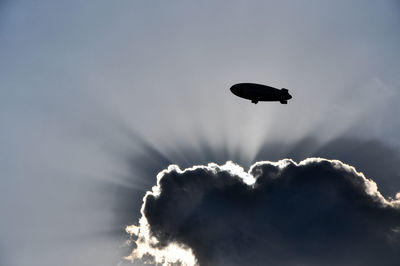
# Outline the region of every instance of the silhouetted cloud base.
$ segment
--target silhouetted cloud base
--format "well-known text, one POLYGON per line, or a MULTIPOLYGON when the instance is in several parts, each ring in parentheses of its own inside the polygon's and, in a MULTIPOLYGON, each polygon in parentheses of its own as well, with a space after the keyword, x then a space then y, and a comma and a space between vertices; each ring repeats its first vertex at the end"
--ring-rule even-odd
POLYGON ((189 168, 183 171, 174 164, 157 175, 157 185, 144 196, 141 212, 140 224, 126 227, 129 234, 136 237, 136 247, 129 258, 136 259, 146 255, 155 262, 163 263, 181 261, 186 264, 215 265, 356 265, 396 265, 400 258, 400 202, 399 198, 386 198, 382 196, 374 182, 366 178, 352 167, 339 161, 315 158, 311 158, 298 163, 288 159, 275 162, 264 161, 254 164, 247 173, 236 164, 229 162, 224 165, 211 164, 189 168))

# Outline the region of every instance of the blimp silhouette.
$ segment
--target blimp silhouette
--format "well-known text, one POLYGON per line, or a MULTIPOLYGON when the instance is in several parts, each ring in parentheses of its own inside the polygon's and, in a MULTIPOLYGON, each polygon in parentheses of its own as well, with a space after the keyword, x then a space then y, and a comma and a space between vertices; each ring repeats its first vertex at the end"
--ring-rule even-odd
POLYGON ((240 83, 232 86, 230 89, 233 94, 239 97, 246 99, 251 100, 252 103, 256 104, 260 101, 278 101, 282 104, 287 104, 287 101, 292 98, 287 89, 283 88, 279 89, 265 85, 252 83, 240 83))

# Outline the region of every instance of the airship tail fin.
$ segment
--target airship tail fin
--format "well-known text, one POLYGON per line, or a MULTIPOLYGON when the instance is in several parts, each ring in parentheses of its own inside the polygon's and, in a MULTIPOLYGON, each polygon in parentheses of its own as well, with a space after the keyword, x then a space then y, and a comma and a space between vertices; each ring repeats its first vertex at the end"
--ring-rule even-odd
POLYGON ((288 93, 288 90, 286 88, 282 88, 281 91, 285 93, 288 93))
POLYGON ((283 104, 287 104, 287 100, 281 100, 280 103, 283 104))

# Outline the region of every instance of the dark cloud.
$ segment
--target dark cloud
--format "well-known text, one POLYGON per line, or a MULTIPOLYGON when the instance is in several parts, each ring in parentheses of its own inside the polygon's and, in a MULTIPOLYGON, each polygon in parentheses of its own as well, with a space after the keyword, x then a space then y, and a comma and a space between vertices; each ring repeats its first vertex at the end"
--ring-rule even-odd
MULTIPOLYGON (((291 160, 282 160, 277 163, 267 162, 259 162, 252 166, 248 173, 232 162, 221 166, 214 164, 190 168, 182 171, 176 166, 171 166, 157 175, 158 183, 145 197, 139 226, 127 227, 130 233, 138 235, 137 246, 131 256, 138 257, 148 252, 156 256, 156 261, 174 260, 171 245, 179 245, 192 251, 200 265, 397 265, 400 258, 400 218, 399 199, 384 198, 379 192, 375 183, 367 179, 353 168, 340 162, 321 159, 308 159, 298 164, 291 160), (164 253, 166 248, 170 248, 168 253, 164 253)), ((185 258, 191 253, 182 253, 180 258, 185 258)))
MULTIPOLYGON (((223 143, 219 146, 211 145, 203 138, 199 138, 200 145, 190 145, 183 143, 175 143, 173 150, 154 145, 138 134, 130 134, 130 138, 135 146, 128 147, 127 154, 122 155, 131 170, 123 178, 123 183, 106 184, 107 195, 113 196, 109 200, 115 202, 114 206, 115 216, 118 229, 130 224, 136 224, 140 216, 140 211, 143 196, 154 184, 155 176, 171 164, 178 164, 182 169, 195 165, 205 165, 210 161, 223 164, 230 159, 246 168, 250 166, 250 160, 238 150, 235 154, 229 153, 223 143)), ((308 137, 295 142, 281 141, 267 141, 262 145, 252 161, 259 161, 266 160, 277 161, 283 158, 292 158, 297 162, 309 157, 321 157, 340 160, 355 166, 357 170, 363 172, 367 177, 371 178, 378 183, 380 192, 386 196, 394 196, 400 189, 399 175, 400 171, 400 157, 395 148, 377 140, 356 138, 349 136, 340 136, 328 142, 321 142, 317 137, 308 137)), ((121 231, 116 235, 121 236, 121 231)))
POLYGON ((291 158, 296 161, 300 161, 310 157, 319 157, 339 160, 351 165, 379 184, 380 190, 384 195, 391 196, 400 190, 400 157, 398 152, 394 147, 376 139, 362 139, 349 136, 340 136, 322 144, 316 137, 307 137, 294 143, 280 142, 267 142, 262 145, 254 161, 267 160, 277 161, 283 158, 291 158))
POLYGON ((113 208, 115 215, 118 228, 134 223, 138 218, 143 196, 154 184, 155 177, 158 173, 172 164, 177 164, 183 167, 188 167, 197 164, 206 164, 211 161, 222 164, 230 160, 246 165, 245 161, 240 159, 241 155, 238 153, 234 155, 229 155, 225 147, 216 148, 211 146, 206 140, 199 140, 199 149, 195 149, 191 146, 187 145, 177 145, 177 151, 168 150, 165 154, 161 150, 150 143, 144 138, 133 131, 127 132, 133 143, 138 145, 128 151, 128 153, 121 156, 126 163, 129 169, 128 175, 120 176, 121 183, 112 182, 104 183, 99 185, 104 195, 110 195, 110 200, 115 202, 113 208), (134 149, 134 153, 129 152, 134 149))
MULTIPOLYGON (((129 168, 129 172, 121 178, 123 182, 102 184, 105 191, 104 195, 110 195, 110 202, 115 201, 114 208, 117 225, 118 229, 137 220, 144 194, 153 186, 155 176, 162 170, 166 168, 171 164, 178 164, 182 169, 195 165, 205 165, 211 162, 222 164, 230 160, 246 168, 250 166, 249 160, 238 151, 233 154, 228 152, 226 146, 222 145, 220 147, 212 146, 203 138, 199 138, 198 150, 192 145, 175 143, 176 149, 163 151, 150 143, 143 137, 125 128, 124 131, 137 146, 128 149, 128 153, 121 156, 129 168)), ((283 158, 291 158, 296 161, 300 161, 310 157, 319 157, 338 160, 348 163, 375 181, 379 186, 381 193, 386 196, 392 196, 400 190, 400 156, 394 148, 378 140, 365 139, 366 140, 345 136, 340 136, 328 142, 322 143, 315 137, 308 137, 292 143, 283 141, 267 141, 262 145, 252 161, 261 161, 266 160, 277 161, 283 158)))

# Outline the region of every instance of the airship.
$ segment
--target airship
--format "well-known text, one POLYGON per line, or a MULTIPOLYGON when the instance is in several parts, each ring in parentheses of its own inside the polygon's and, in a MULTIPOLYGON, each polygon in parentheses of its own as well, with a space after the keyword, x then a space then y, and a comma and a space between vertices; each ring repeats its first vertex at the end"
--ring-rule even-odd
POLYGON ((265 85, 252 83, 240 83, 232 86, 230 89, 233 94, 239 97, 246 99, 251 100, 252 103, 256 104, 260 101, 278 101, 282 104, 287 104, 287 101, 292 98, 287 89, 283 88, 279 89, 265 85))

